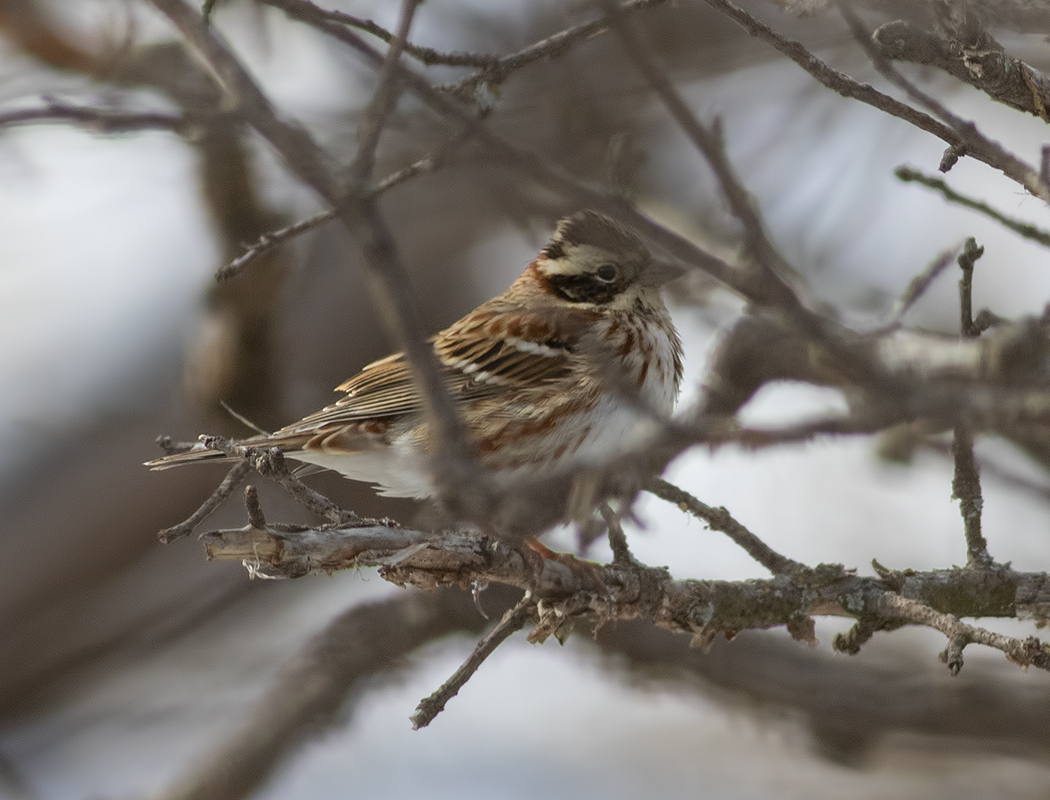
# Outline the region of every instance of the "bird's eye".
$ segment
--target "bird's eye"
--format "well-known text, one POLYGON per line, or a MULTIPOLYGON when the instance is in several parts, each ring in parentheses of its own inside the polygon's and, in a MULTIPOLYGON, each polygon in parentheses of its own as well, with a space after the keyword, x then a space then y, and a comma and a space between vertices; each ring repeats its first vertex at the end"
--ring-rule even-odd
POLYGON ((617 269, 615 265, 611 264, 601 264, 595 272, 596 277, 603 282, 610 283, 616 279, 617 275, 617 269))

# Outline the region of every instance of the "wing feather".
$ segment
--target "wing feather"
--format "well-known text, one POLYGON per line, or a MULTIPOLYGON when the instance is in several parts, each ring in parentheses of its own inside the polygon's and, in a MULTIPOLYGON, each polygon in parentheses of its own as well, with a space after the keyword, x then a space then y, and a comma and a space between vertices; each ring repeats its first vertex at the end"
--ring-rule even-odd
MULTIPOLYGON (((488 314, 482 320, 466 318, 430 340, 442 365, 448 389, 455 401, 466 402, 507 391, 514 391, 566 378, 571 370, 572 343, 559 336, 552 323, 522 311, 512 315, 500 315, 499 334, 494 335, 491 325, 484 324, 496 317, 488 314), (528 339, 521 335, 521 330, 528 330, 528 339)), ((402 352, 371 363, 337 388, 347 394, 335 403, 278 432, 274 436, 314 430, 366 420, 394 417, 421 412, 423 405, 410 368, 402 352)))

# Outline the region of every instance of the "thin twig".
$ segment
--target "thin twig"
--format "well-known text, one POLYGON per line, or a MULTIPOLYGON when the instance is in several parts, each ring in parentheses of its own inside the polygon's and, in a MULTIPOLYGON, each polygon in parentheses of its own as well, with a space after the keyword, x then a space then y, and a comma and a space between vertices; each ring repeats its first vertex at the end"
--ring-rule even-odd
POLYGON ((499 622, 479 641, 474 650, 468 658, 439 689, 421 701, 410 718, 414 730, 426 727, 445 707, 448 701, 454 697, 481 665, 503 641, 522 628, 535 613, 536 602, 527 591, 525 595, 515 607, 507 611, 499 622))
POLYGON ((1040 669, 1050 671, 1050 654, 1045 646, 1035 636, 1022 639, 1001 635, 983 628, 963 623, 957 616, 939 611, 920 601, 887 592, 879 599, 878 608, 884 614, 940 631, 950 640, 941 657, 953 675, 957 675, 963 665, 962 654, 963 648, 970 643, 980 644, 999 650, 1005 654, 1009 660, 1023 667, 1034 666, 1040 669))
MULTIPOLYGON (((444 52, 402 40, 404 52, 426 65, 461 66, 487 68, 499 63, 499 57, 491 54, 469 53, 460 51, 444 52)), ((319 18, 356 28, 377 37, 385 43, 391 46, 398 37, 370 19, 364 19, 339 11, 324 9, 306 0, 302 0, 303 4, 310 7, 319 18)))
MULTIPOLYGON (((567 28, 485 66, 477 73, 452 86, 443 87, 463 99, 474 100, 478 89, 485 84, 496 86, 502 83, 514 72, 543 59, 552 60, 563 55, 575 46, 604 33, 608 27, 607 18, 602 17, 567 28)), ((662 4, 667 0, 630 0, 617 6, 620 14, 627 15, 662 4)))
POLYGON ((645 489, 660 498, 676 505, 682 510, 706 522, 711 529, 723 532, 755 560, 775 575, 796 573, 807 568, 804 565, 776 552, 731 516, 725 508, 712 508, 690 494, 661 478, 657 477, 649 481, 645 489))
POLYGON ((896 169, 895 176, 903 182, 915 182, 941 193, 946 201, 955 203, 979 212, 999 223, 1010 230, 1045 247, 1050 247, 1050 233, 1033 224, 1021 221, 1003 214, 982 201, 976 200, 959 193, 953 189, 942 179, 927 175, 912 168, 901 166, 896 169))
MULTIPOLYGON (((957 424, 954 428, 952 448, 954 463, 954 472, 952 485, 953 497, 959 500, 967 550, 967 567, 986 568, 993 564, 981 527, 983 503, 979 472, 974 453, 974 436, 970 427, 965 424, 957 424)), ((975 338, 981 334, 974 324, 972 312, 972 281, 975 262, 983 255, 984 249, 978 246, 974 238, 969 236, 957 261, 963 273, 959 283, 960 305, 960 326, 962 337, 975 338)), ((958 648, 958 663, 961 668, 961 647, 958 648)))
POLYGON ((184 135, 194 127, 203 123, 214 121, 220 115, 204 115, 187 112, 176 114, 157 112, 135 112, 73 105, 52 101, 42 108, 12 110, 0 113, 0 128, 20 125, 56 122, 73 122, 100 133, 116 134, 152 130, 165 130, 184 135))
POLYGON ((201 436, 200 441, 205 447, 217 450, 233 458, 238 458, 265 477, 272 480, 286 490, 296 501, 321 518, 335 524, 347 525, 362 524, 366 522, 351 511, 341 508, 326 497, 307 486, 294 476, 287 467, 281 449, 276 447, 265 450, 240 445, 226 438, 214 436, 201 436))
MULTIPOLYGON (((334 177, 329 158, 304 128, 280 115, 237 58, 213 28, 206 25, 198 12, 182 0, 152 0, 153 4, 181 31, 187 44, 207 63, 220 88, 234 100, 245 122, 255 128, 272 146, 297 176, 330 204, 351 234, 360 242, 368 269, 369 287, 384 324, 399 347, 403 350, 417 380, 425 409, 437 442, 437 452, 445 463, 439 476, 454 484, 471 463, 462 427, 443 380, 433 349, 427 343, 421 312, 409 289, 409 277, 397 254, 391 234, 362 187, 348 196, 334 177)), ((325 23, 348 35, 357 36, 343 26, 325 23)), ((373 51, 378 67, 387 60, 373 51)), ((406 74, 403 68, 395 66, 394 73, 406 74)))
POLYGON ((262 530, 267 527, 266 519, 262 511, 257 491, 253 485, 247 485, 244 492, 246 509, 250 524, 253 528, 262 530))
MULTIPOLYGON (((955 159, 964 154, 1003 171, 1006 175, 1043 199, 1050 199, 1050 192, 1037 176, 1033 185, 1031 169, 985 139, 977 139, 962 136, 950 126, 834 69, 799 42, 784 37, 728 0, 704 0, 710 5, 733 19, 753 36, 763 39, 790 58, 823 85, 845 97, 862 102, 936 136, 950 145, 945 156, 954 155, 955 159)), ((942 161, 942 172, 950 169, 951 160, 947 158, 942 161)))
POLYGON ((855 39, 865 51, 878 71, 887 79, 929 110, 955 132, 958 141, 952 143, 961 146, 966 155, 985 154, 993 160, 980 159, 1001 170, 1005 175, 1018 183, 1035 196, 1050 203, 1050 187, 1042 181, 1037 171, 994 141, 981 134, 976 125, 957 116, 939 101, 916 86, 902 74, 872 41, 871 34, 861 22, 845 0, 838 0, 837 6, 855 39))
POLYGON ((619 516, 611 509, 607 503, 603 503, 598 507, 602 517, 606 524, 608 541, 614 557, 613 564, 620 566, 627 566, 637 563, 630 550, 619 516))
MULTIPOLYGON (((336 213, 330 209, 321 212, 281 229, 263 234, 256 242, 248 246, 243 254, 217 270, 215 277, 216 281, 224 281, 237 275, 249 264, 264 254, 290 240, 336 219, 336 213)), ((376 197, 421 174, 433 172, 449 164, 460 146, 468 140, 468 135, 461 133, 455 136, 442 148, 426 155, 409 165, 392 173, 375 183, 369 191, 370 197, 376 197)))
POLYGON ((251 469, 250 465, 246 462, 240 462, 229 471, 220 484, 208 498, 191 516, 181 523, 157 532, 158 539, 165 544, 169 544, 190 534, 205 519, 213 512, 231 495, 233 491, 247 476, 251 469))
POLYGON ((972 237, 968 237, 958 258, 958 263, 962 271, 962 277, 959 282, 960 304, 960 329, 963 336, 969 338, 974 338, 980 334, 980 330, 975 328, 972 310, 972 280, 975 263, 984 254, 984 248, 977 245, 976 240, 972 237))
POLYGON ((979 471, 974 456, 974 440, 972 432, 966 425, 956 425, 954 431, 952 450, 954 461, 954 472, 952 484, 952 496, 959 500, 960 511, 964 525, 964 531, 967 550, 967 566, 975 568, 988 568, 994 563, 988 551, 987 542, 983 535, 981 526, 983 503, 979 471))
POLYGON ((420 0, 402 0, 397 33, 391 41, 378 76, 378 84, 369 104, 365 110, 357 131, 358 145, 354 158, 347 171, 349 178, 349 192, 363 194, 366 190, 366 184, 372 177, 378 144, 388 118, 395 108, 400 92, 397 70, 397 66, 404 50, 411 25, 420 0))
MULTIPOLYGON (((663 102, 674 119, 702 154, 716 175, 723 194, 733 212, 744 228, 746 245, 762 271, 773 277, 797 274, 797 270, 788 263, 770 241, 755 202, 742 184, 726 154, 721 129, 717 123, 709 128, 700 122, 656 62, 631 20, 623 18, 617 4, 608 1, 605 5, 608 17, 617 31, 628 55, 663 102)), ((782 295, 776 303, 790 309, 801 303, 781 279, 772 283, 780 290, 782 295)))
POLYGON ((914 304, 929 288, 935 280, 953 260, 959 247, 955 247, 944 251, 914 278, 895 303, 888 316, 887 328, 898 326, 906 313, 914 304))
POLYGON ((292 224, 284 228, 262 234, 256 242, 247 246, 244 253, 218 269, 215 275, 215 280, 221 282, 229 279, 237 275, 249 264, 271 250, 296 237, 336 219, 336 213, 331 210, 326 210, 292 224))

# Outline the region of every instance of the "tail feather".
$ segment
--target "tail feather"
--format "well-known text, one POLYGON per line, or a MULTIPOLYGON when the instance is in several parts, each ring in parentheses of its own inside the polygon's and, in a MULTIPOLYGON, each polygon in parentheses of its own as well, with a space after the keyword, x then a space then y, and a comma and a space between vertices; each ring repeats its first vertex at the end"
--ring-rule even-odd
POLYGON ((145 462, 145 466, 155 471, 163 470, 191 463, 206 461, 217 463, 232 463, 238 460, 229 456, 218 450, 206 447, 202 444, 197 444, 191 450, 169 454, 153 460, 145 462))
MULTIPOLYGON (((166 455, 144 463, 152 470, 157 471, 192 463, 206 461, 214 463, 236 463, 238 458, 229 456, 219 450, 205 446, 203 443, 197 443, 191 449, 166 455)), ((237 441, 239 445, 264 448, 278 446, 291 455, 308 441, 312 434, 302 434, 282 435, 279 431, 276 435, 259 436, 237 441)))

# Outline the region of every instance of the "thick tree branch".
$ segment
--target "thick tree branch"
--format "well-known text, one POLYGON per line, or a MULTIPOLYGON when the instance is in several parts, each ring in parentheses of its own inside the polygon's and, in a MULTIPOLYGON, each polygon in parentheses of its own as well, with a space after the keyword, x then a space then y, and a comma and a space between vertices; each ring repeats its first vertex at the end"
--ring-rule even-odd
POLYGON ((926 625, 955 638, 962 632, 970 641, 999 649, 1016 663, 1050 669, 1050 659, 1036 640, 1021 640, 958 624, 958 617, 1050 617, 1050 574, 1017 572, 1006 567, 954 569, 922 572, 887 573, 879 577, 861 577, 839 565, 822 565, 771 579, 736 582, 676 580, 666 570, 638 565, 602 567, 601 576, 607 591, 595 593, 592 581, 556 561, 544 560, 539 569, 527 562, 518 550, 496 539, 467 532, 449 532, 436 535, 401 529, 362 527, 340 530, 308 530, 292 533, 246 528, 210 532, 202 537, 210 559, 240 560, 266 575, 293 577, 375 565, 383 578, 393 583, 430 589, 453 584, 467 589, 476 582, 506 584, 531 591, 534 598, 556 606, 567 617, 591 617, 603 621, 646 619, 660 627, 692 635, 697 642, 709 642, 718 634, 791 625, 812 615, 851 616, 878 630, 904 623, 926 625))

